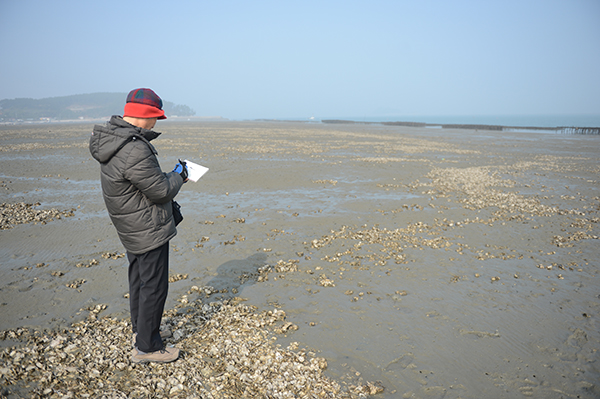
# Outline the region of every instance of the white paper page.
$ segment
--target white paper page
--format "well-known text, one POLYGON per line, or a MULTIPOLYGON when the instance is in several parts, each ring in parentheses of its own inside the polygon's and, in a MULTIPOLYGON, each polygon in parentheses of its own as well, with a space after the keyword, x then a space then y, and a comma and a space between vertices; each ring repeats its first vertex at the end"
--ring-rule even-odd
POLYGON ((198 164, 192 162, 187 159, 183 161, 186 162, 187 167, 188 171, 188 179, 194 182, 196 182, 210 169, 205 167, 198 164))

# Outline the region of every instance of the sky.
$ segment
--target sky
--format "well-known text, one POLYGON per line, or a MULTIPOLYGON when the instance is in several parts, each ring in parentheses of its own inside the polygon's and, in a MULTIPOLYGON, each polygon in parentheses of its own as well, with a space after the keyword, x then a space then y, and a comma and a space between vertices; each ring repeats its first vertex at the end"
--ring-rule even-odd
POLYGON ((326 1, 197 1, 94 1, 0 0, 0 99, 54 97, 97 92, 126 92, 139 87, 150 87, 165 100, 192 107, 198 116, 220 116, 232 119, 335 117, 365 117, 395 115, 517 115, 600 114, 600 0, 520 0, 326 1))

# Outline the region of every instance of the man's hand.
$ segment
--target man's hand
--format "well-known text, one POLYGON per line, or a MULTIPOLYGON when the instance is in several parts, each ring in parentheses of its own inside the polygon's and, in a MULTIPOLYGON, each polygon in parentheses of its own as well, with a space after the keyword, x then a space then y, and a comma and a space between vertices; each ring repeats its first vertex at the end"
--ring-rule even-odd
POLYGON ((175 167, 173 171, 174 172, 179 173, 183 179, 185 183, 188 179, 188 173, 186 163, 187 162, 179 160, 179 162, 175 167))

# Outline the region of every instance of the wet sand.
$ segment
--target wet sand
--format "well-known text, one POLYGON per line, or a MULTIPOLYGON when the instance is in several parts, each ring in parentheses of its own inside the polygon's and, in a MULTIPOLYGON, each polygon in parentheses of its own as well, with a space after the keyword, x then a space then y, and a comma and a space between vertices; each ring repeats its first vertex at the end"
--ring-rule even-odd
MULTIPOLYGON (((178 158, 196 161, 211 169, 198 183, 185 184, 177 199, 185 217, 172 244, 171 283, 167 309, 180 307, 182 295, 207 302, 239 297, 259 311, 281 309, 296 328, 280 332, 275 342, 285 347, 297 344, 327 361, 326 378, 351 385, 378 380, 386 389, 376 397, 474 398, 487 397, 591 398, 600 396, 599 270, 600 144, 597 136, 588 136, 369 125, 332 125, 274 122, 166 123, 156 128, 164 134, 154 142, 163 170, 170 170, 178 158), (215 288, 210 296, 191 290, 192 286, 215 288)), ((86 149, 91 124, 46 125, 0 126, 0 203, 41 203, 34 209, 65 211, 59 219, 17 224, 0 231, 0 267, 4 278, 0 290, 0 330, 11 331, 23 327, 54 331, 86 319, 90 307, 106 305, 101 314, 127 320, 127 268, 122 248, 104 208, 99 183, 99 167, 86 149)), ((24 344, 4 333, 4 348, 24 344)))

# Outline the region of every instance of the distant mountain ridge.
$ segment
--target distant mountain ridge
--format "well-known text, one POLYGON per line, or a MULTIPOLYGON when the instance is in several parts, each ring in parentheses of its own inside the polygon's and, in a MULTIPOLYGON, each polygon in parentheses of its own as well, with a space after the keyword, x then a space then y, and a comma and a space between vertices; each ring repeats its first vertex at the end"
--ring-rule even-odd
MULTIPOLYGON (((18 120, 38 120, 42 119, 59 120, 88 119, 94 119, 122 114, 127 93, 92 93, 40 99, 22 98, 0 100, 0 119, 5 121, 18 120)), ((163 108, 167 116, 195 116, 195 111, 186 105, 177 105, 172 102, 163 100, 163 108)))

